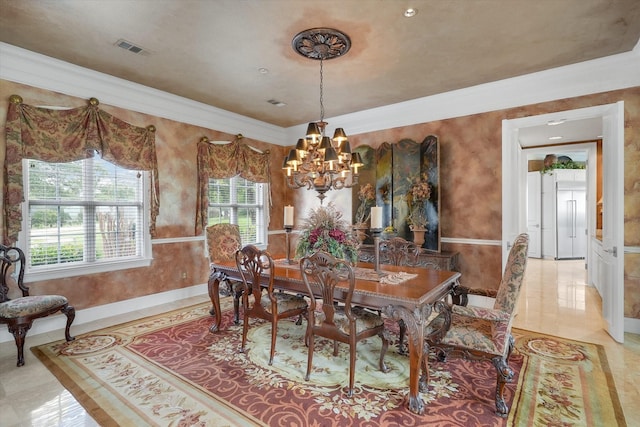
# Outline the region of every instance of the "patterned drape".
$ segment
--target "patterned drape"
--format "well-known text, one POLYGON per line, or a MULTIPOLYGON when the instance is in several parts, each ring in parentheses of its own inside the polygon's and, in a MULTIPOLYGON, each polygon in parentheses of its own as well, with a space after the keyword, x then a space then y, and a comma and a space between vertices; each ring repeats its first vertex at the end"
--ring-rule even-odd
POLYGON ((21 96, 11 95, 6 122, 6 155, 4 167, 4 221, 3 240, 5 244, 11 244, 17 240, 22 221, 21 203, 24 201, 22 159, 26 158, 50 162, 69 162, 89 158, 97 151, 102 158, 123 168, 151 171, 151 215, 150 232, 154 237, 156 220, 159 210, 159 193, 158 170, 155 146, 155 126, 144 128, 131 125, 99 109, 98 99, 90 98, 88 106, 65 110, 58 110, 35 107, 23 104, 21 96))
POLYGON ((211 144, 206 136, 199 141, 197 148, 198 188, 195 234, 201 235, 208 222, 208 184, 210 178, 230 178, 237 175, 254 182, 265 183, 270 183, 269 151, 260 152, 241 142, 243 135, 239 135, 229 144, 211 144))

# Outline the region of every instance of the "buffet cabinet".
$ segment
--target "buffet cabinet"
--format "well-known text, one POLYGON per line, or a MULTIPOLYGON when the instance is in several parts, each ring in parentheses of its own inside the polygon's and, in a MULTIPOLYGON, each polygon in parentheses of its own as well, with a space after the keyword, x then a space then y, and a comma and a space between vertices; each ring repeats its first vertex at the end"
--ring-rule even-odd
MULTIPOLYGON (((448 251, 435 252, 422 249, 417 261, 416 266, 438 270, 458 271, 458 262, 459 252, 446 252, 448 251)), ((359 248, 359 262, 375 263, 375 256, 374 245, 364 245, 359 248)))

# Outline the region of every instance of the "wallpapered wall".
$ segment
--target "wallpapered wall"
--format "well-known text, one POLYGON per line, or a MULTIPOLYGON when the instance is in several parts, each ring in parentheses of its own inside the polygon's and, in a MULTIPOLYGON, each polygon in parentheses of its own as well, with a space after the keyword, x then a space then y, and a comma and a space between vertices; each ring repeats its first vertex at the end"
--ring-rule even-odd
MULTIPOLYGON (((640 87, 624 90, 551 102, 350 136, 352 147, 365 144, 375 148, 384 142, 393 143, 405 138, 421 141, 430 133, 438 136, 441 149, 440 177, 441 181, 441 237, 495 240, 501 240, 501 120, 625 101, 625 246, 640 246, 640 87)), ((81 309, 207 282, 208 266, 203 240, 153 244, 154 261, 150 267, 95 275, 31 283, 32 293, 38 294, 55 292, 66 295, 76 308, 81 309), (187 279, 182 279, 182 272, 187 272, 187 279)), ((196 199, 196 144, 203 135, 215 140, 231 140, 233 135, 101 104, 102 109, 126 121, 139 126, 155 125, 161 197, 157 229, 157 239, 193 237, 196 199)), ((293 204, 296 208, 296 225, 310 208, 320 203, 312 191, 286 189, 281 168, 282 160, 287 148, 245 138, 247 143, 261 150, 271 150, 272 196, 270 231, 279 233, 283 228, 283 206, 293 204)), ((501 255, 499 246, 442 243, 442 250, 461 252, 459 261, 463 285, 497 288, 501 274, 501 255)), ((4 124, 10 94, 19 94, 29 105, 77 107, 86 104, 85 100, 6 81, 0 81, 0 121, 4 124)), ((625 316, 640 318, 640 254, 625 254, 625 316)), ((325 203, 332 202, 344 212, 346 218, 351 218, 351 191, 329 192, 325 203)), ((281 233, 269 236, 269 250, 273 253, 284 253, 284 238, 281 233)), ((0 160, 4 162, 5 132, 0 135, 0 160)))
MULTIPOLYGON (((77 310, 155 293, 206 283, 210 271, 203 241, 192 241, 169 243, 158 243, 153 245, 153 261, 150 267, 31 283, 32 294, 55 293, 66 295, 77 310), (186 273, 188 278, 182 279, 182 273, 186 273)), ((194 236, 196 200, 196 144, 204 135, 213 141, 229 141, 233 139, 233 135, 113 107, 100 103, 100 108, 127 122, 140 126, 154 125, 156 129, 156 139, 160 188, 160 214, 157 221, 157 239, 177 239, 194 236)), ((0 119, 4 127, 10 94, 19 94, 27 105, 52 106, 76 107, 86 105, 87 100, 68 96, 7 81, 0 81, 0 119)), ((263 151, 270 149, 274 182, 282 182, 281 170, 284 148, 245 137, 246 143, 263 151)), ((285 193, 276 189, 273 193, 274 208, 284 206, 283 197, 285 193)), ((282 216, 276 215, 272 218, 270 229, 282 230, 282 216)), ((0 134, 0 156, 4 164, 5 133, 0 134)), ((270 244, 277 250, 284 240, 276 237, 270 244)))

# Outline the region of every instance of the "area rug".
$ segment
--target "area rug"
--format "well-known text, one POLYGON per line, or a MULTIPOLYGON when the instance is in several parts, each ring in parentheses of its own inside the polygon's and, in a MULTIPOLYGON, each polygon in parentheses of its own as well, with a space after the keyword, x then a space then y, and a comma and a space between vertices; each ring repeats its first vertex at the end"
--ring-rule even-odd
POLYGON ((269 367, 270 323, 252 321, 245 353, 239 353, 242 327, 233 325, 232 298, 222 298, 223 332, 210 333, 211 318, 208 304, 202 304, 81 335, 72 342, 58 341, 31 349, 101 426, 392 426, 472 426, 530 426, 548 425, 577 426, 626 425, 602 347, 515 329, 516 348, 510 363, 516 374, 506 392, 507 402, 512 409, 507 419, 494 415, 495 371, 491 363, 452 359, 445 363, 430 360, 431 380, 428 392, 421 395, 426 405, 425 415, 416 415, 406 409, 409 360, 390 347, 385 359, 390 371, 386 374, 379 371, 376 362, 380 349, 380 339, 376 337, 359 343, 355 391, 350 399, 345 394, 348 377, 348 347, 341 344, 338 357, 334 357, 332 343, 317 339, 310 381, 304 381, 308 353, 303 341, 304 327, 288 320, 280 321, 275 360, 269 367))

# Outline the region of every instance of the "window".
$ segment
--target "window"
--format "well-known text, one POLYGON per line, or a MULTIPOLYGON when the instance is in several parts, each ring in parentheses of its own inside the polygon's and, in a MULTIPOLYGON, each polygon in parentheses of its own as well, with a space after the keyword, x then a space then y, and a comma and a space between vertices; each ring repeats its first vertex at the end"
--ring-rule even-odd
POLYGON ((220 223, 230 223, 239 225, 242 243, 267 246, 267 238, 264 202, 267 184, 255 183, 237 176, 232 178, 209 179, 209 194, 208 225, 220 223))
POLYGON ((27 275, 30 281, 62 277, 150 265, 151 243, 148 228, 148 172, 126 170, 95 156, 88 159, 65 163, 51 163, 29 159, 23 161, 25 197, 26 201, 23 214, 27 224, 23 225, 21 237, 27 258, 27 275))

